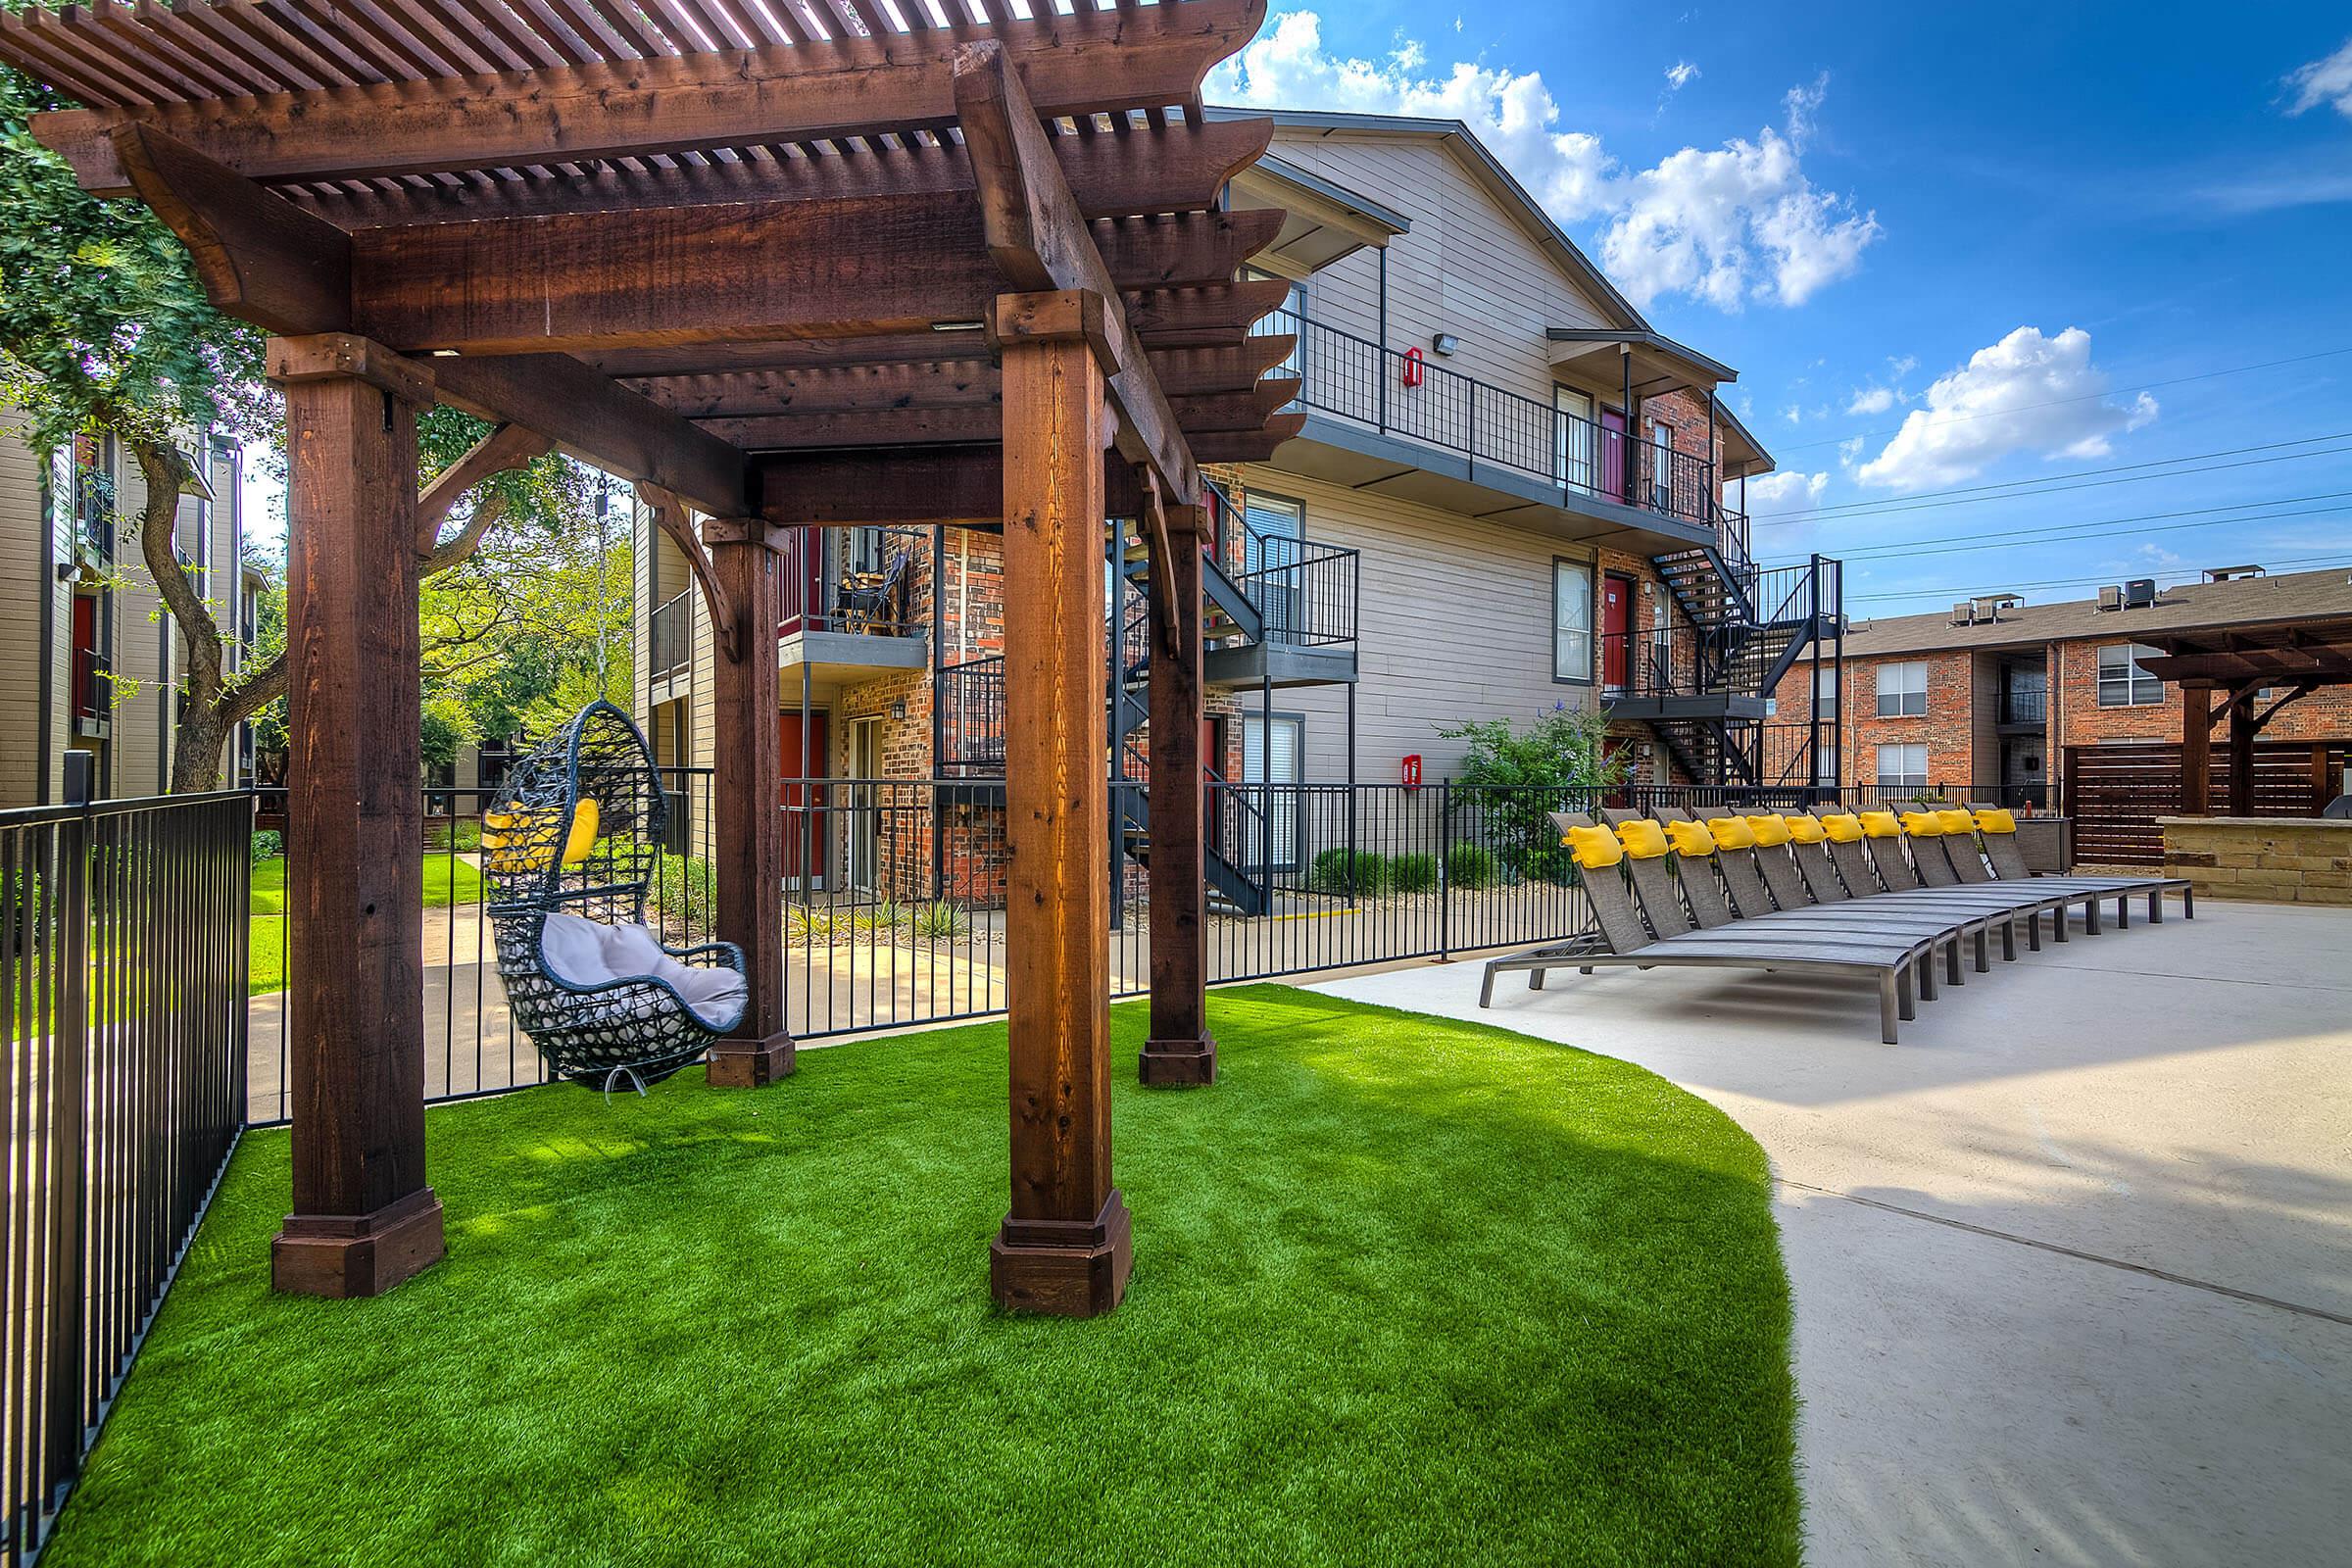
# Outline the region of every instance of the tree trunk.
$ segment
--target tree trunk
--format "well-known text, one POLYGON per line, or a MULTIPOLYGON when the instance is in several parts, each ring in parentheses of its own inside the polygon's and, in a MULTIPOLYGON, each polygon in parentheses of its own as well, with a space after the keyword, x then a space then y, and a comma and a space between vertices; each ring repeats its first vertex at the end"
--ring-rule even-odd
POLYGON ((177 725, 170 787, 172 794, 206 793, 221 786, 222 759, 233 724, 219 706, 188 704, 177 725))

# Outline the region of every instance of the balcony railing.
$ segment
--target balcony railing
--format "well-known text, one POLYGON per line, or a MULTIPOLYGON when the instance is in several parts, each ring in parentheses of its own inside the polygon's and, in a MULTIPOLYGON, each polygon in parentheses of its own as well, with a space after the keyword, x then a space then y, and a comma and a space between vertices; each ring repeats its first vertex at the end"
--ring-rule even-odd
POLYGON ((2012 688, 2002 694, 1999 723, 2034 725, 2045 723, 2047 714, 2047 696, 2045 687, 2036 686, 2029 688, 2012 688))
POLYGON ((74 647, 72 658, 72 677, 75 718, 84 721, 104 720, 110 716, 113 688, 110 676, 111 664, 106 655, 93 648, 74 647))
POLYGON ((649 674, 651 679, 661 680, 689 665, 692 653, 691 588, 674 596, 652 612, 649 630, 649 674))
POLYGON ((786 554, 780 630, 785 636, 812 630, 898 638, 916 635, 923 629, 915 610, 917 582, 928 559, 928 530, 909 527, 885 527, 834 533, 829 549, 826 528, 799 529, 786 554))
POLYGON ((1320 322, 1296 312, 1282 309, 1253 326, 1253 335, 1297 335, 1298 346, 1280 368, 1300 376, 1298 405, 1432 446, 1561 487, 1563 491, 1651 510, 1684 521, 1717 526, 1745 561, 1747 519, 1722 508, 1711 460, 1630 438, 1627 433, 1320 322))

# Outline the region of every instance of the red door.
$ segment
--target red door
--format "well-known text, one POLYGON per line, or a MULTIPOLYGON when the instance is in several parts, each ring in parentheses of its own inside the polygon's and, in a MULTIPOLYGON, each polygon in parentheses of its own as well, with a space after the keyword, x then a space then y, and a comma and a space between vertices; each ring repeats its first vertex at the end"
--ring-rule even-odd
POLYGON ((1624 692, 1630 684, 1633 585, 1629 579, 1609 573, 1603 577, 1601 601, 1602 663, 1604 691, 1624 692))
POLYGON ((1598 487, 1607 498, 1622 500, 1625 493, 1627 417, 1623 410, 1602 408, 1598 414, 1600 451, 1597 456, 1598 487))
POLYGON ((828 776, 828 714, 810 712, 805 733, 801 714, 797 710, 779 712, 781 774, 780 799, 784 811, 784 865, 787 884, 802 883, 805 863, 809 868, 808 887, 823 887, 827 862, 825 809, 827 804, 823 787, 804 780, 821 780, 828 776), (804 767, 804 734, 808 745, 804 767))
MULTIPOLYGON (((830 609, 821 602, 824 529, 813 526, 795 528, 787 540, 782 568, 783 576, 779 633, 789 636, 810 628, 810 616, 820 617, 830 609)), ((797 761, 787 760, 785 771, 789 774, 797 769, 797 761)), ((797 749, 787 755, 797 760, 797 749)))

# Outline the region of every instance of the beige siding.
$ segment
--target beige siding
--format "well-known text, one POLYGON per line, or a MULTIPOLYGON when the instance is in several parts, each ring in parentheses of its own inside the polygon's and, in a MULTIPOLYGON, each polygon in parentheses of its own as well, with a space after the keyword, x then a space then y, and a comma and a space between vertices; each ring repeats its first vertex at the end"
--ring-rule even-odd
POLYGON ((47 567, 49 553, 42 548, 42 529, 47 526, 40 460, 13 431, 0 430, 0 732, 14 738, 0 753, 0 808, 37 803, 43 760, 36 742, 43 685, 40 662, 43 598, 53 598, 54 579, 47 567))
MULTIPOLYGON (((1552 569, 1555 557, 1591 561, 1591 548, 1426 508, 1254 468, 1244 470, 1246 484, 1303 503, 1309 541, 1360 549, 1356 777, 1366 783, 1395 782, 1402 756, 1420 754, 1429 782, 1446 776, 1460 761, 1462 745, 1437 733, 1468 719, 1509 718, 1521 724, 1558 702, 1589 706, 1593 688, 1552 680, 1552 569)), ((1305 714, 1304 766, 1309 781, 1334 782, 1347 778, 1345 687, 1329 686, 1274 691, 1274 710, 1305 714)), ((1234 692, 1246 711, 1255 711, 1259 694, 1247 686, 1234 692)))
MULTIPOLYGON (((1275 154, 1342 186, 1373 195, 1409 218, 1410 229, 1388 244, 1388 346, 1398 351, 1417 346, 1428 352, 1438 331, 1453 332, 1461 341, 1456 355, 1431 362, 1549 405, 1552 381, 1546 328, 1603 325, 1600 306, 1561 270, 1517 218, 1472 175, 1462 160, 1435 138, 1327 135, 1289 129, 1277 135, 1275 154)), ((1379 337, 1379 252, 1368 248, 1316 273, 1307 285, 1310 318, 1364 337, 1379 337)))

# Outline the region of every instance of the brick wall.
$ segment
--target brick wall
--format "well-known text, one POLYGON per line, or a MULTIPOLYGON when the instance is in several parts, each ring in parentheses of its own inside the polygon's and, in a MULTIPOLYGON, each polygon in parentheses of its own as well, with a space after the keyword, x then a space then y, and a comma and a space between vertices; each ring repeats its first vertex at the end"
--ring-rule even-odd
MULTIPOLYGON (((1877 777, 1877 748, 1883 744, 1927 745, 1930 780, 1964 784, 1978 781, 1975 731, 1979 702, 1973 676, 1975 655, 1968 651, 1846 658, 1840 701, 1844 716, 1844 750, 1840 760, 1840 783, 1869 783, 1877 777), (1928 663, 1928 710, 1925 715, 1878 717, 1878 665, 1901 662, 1928 663)), ((1776 691, 1776 723, 1809 723, 1812 713, 1812 664, 1806 661, 1789 670, 1776 691)))
MULTIPOLYGON (((2115 638, 2065 643, 2059 647, 2059 680, 2062 686, 2060 747, 2145 741, 2178 743, 2182 735, 2182 699, 2178 685, 2165 683, 2162 703, 2103 709, 2097 706, 2098 649, 2130 640, 2115 638)), ((2331 740, 2352 737, 2352 686, 2317 690, 2284 708, 2261 733, 2265 741, 2331 740)), ((2217 743, 2228 733, 2226 722, 2214 729, 2217 743)))

